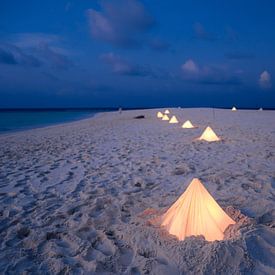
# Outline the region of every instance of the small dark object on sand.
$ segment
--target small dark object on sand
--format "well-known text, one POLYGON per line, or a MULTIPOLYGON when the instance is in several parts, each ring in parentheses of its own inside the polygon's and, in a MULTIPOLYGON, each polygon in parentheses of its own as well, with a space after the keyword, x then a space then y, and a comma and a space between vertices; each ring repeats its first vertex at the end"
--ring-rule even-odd
POLYGON ((144 119, 146 117, 144 115, 141 115, 134 117, 134 119, 144 119))
POLYGON ((17 236, 19 239, 23 239, 27 237, 28 237, 29 233, 30 235, 30 231, 27 227, 24 227, 20 228, 17 232, 17 236))

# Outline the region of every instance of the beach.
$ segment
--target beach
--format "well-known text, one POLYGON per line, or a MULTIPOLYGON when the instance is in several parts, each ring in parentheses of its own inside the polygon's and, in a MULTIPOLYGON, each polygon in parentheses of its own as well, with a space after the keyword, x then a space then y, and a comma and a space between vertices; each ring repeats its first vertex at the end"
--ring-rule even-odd
POLYGON ((1 135, 0 142, 0 273, 15 274, 210 274, 275 274, 275 111, 243 110, 236 111, 206 108, 183 109, 171 108, 170 112, 178 117, 179 124, 170 124, 157 118, 156 113, 164 109, 138 110, 100 113, 91 118, 64 124, 1 135), (150 221, 159 216, 184 192, 192 178, 199 178, 218 203, 236 223, 227 230, 223 241, 207 242, 202 236, 190 237, 181 242, 161 228, 150 221), (209 143, 196 140, 207 126, 211 127, 222 141, 209 143), (183 129, 179 126, 189 119, 198 128, 192 129, 183 129), (133 119, 143 114, 145 119, 133 119))

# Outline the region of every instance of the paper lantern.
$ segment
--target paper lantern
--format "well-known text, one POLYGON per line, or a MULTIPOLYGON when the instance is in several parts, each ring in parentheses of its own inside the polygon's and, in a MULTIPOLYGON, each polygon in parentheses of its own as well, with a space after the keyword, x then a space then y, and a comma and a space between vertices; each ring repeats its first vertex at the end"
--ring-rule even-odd
POLYGON ((157 118, 162 118, 163 116, 164 115, 160 112, 157 112, 157 118))
POLYGON ((225 229, 230 225, 235 223, 223 210, 214 199, 200 181, 198 178, 194 178, 191 182, 186 190, 167 211, 162 217, 161 225, 171 234, 176 236, 179 240, 183 240, 189 236, 196 236, 203 235, 207 241, 223 240, 225 229))
POLYGON ((169 119, 168 115, 164 114, 166 115, 163 115, 162 120, 164 121, 168 121, 169 119))
POLYGON ((169 122, 169 123, 173 124, 178 123, 178 121, 176 117, 177 116, 172 116, 172 117, 169 122))
POLYGON ((192 124, 190 120, 187 120, 182 126, 182 128, 190 128, 188 129, 192 128, 195 128, 193 124, 192 124))
POLYGON ((198 139, 198 140, 202 140, 210 142, 219 141, 220 139, 215 133, 212 129, 212 128, 208 126, 204 131, 202 134, 198 139))

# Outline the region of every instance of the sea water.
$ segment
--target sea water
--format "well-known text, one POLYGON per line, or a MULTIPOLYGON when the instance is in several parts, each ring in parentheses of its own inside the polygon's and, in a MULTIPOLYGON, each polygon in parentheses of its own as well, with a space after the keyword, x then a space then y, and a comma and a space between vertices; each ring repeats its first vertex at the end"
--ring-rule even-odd
POLYGON ((17 131, 36 128, 41 127, 62 123, 68 122, 90 117, 99 111, 97 110, 49 110, 36 110, 26 109, 24 110, 0 110, 0 134, 17 131))

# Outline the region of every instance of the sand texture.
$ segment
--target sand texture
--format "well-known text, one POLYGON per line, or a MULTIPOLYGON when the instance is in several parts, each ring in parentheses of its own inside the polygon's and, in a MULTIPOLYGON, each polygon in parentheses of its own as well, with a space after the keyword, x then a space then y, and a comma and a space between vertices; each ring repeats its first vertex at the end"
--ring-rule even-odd
POLYGON ((98 114, 93 118, 61 125, 4 135, 0 135, 0 273, 13 274, 180 274, 275 274, 275 111, 241 111, 202 109, 169 109, 179 119, 179 124, 170 124, 156 117, 157 110, 128 111, 98 114), (208 242, 202 237, 189 237, 181 242, 157 225, 158 218, 183 192, 194 177, 198 177, 219 204, 236 223, 227 229, 223 241, 208 242), (208 124, 222 140, 211 143, 196 140, 208 124), (182 129, 181 124, 190 119, 197 129, 182 129), (132 119, 139 115, 145 115, 145 119, 132 119))

